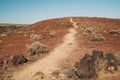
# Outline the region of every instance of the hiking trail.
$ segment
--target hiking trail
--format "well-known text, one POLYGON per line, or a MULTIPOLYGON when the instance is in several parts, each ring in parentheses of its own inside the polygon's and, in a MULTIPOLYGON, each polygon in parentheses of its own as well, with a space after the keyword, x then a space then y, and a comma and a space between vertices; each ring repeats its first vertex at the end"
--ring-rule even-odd
MULTIPOLYGON (((61 67, 60 65, 62 64, 58 62, 61 62, 59 61, 66 59, 66 57, 70 56, 71 54, 71 53, 76 46, 76 41, 75 37, 76 33, 77 33, 75 29, 77 28, 77 24, 74 22, 72 18, 70 18, 70 22, 72 23, 74 28, 69 29, 69 33, 66 34, 63 39, 63 42, 58 45, 55 49, 50 52, 50 55, 49 55, 44 58, 37 61, 31 65, 28 65, 30 66, 24 68, 23 70, 15 72, 12 78, 12 79, 17 80, 38 80, 38 79, 36 79, 33 77, 36 73, 40 71, 41 72, 45 74, 43 75, 47 75, 46 78, 43 80, 49 80, 47 77, 50 76, 51 73, 55 71, 60 69, 61 67)), ((40 78, 39 80, 42 80, 40 78)))

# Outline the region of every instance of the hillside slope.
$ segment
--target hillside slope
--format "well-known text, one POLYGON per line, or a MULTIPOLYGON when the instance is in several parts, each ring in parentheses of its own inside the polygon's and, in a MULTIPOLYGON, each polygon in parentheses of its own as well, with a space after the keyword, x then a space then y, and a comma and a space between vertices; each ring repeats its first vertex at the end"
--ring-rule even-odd
MULTIPOLYGON (((23 53, 28 59, 30 58, 29 53, 26 49, 26 44, 28 44, 32 43, 30 40, 30 35, 35 33, 41 36, 41 38, 40 42, 46 45, 48 45, 47 46, 49 50, 48 54, 43 54, 38 57, 37 55, 38 60, 33 63, 27 64, 22 67, 18 68, 12 76, 16 80, 23 79, 21 80, 26 80, 30 79, 35 80, 39 80, 38 77, 39 79, 44 72, 44 79, 49 78, 48 80, 51 80, 51 76, 47 76, 46 74, 50 73, 50 74, 55 72, 55 73, 54 77, 57 73, 60 73, 62 79, 68 80, 64 74, 69 69, 73 66, 75 62, 80 60, 86 53, 90 54, 94 50, 99 50, 104 52, 104 54, 109 53, 115 54, 120 53, 120 19, 100 18, 79 17, 68 17, 66 18, 59 18, 42 21, 31 25, 30 26, 17 31, 6 36, 0 38, 0 50, 1 48, 0 55, 0 60, 9 60, 11 55, 19 54, 23 53), (57 36, 53 37, 50 37, 49 34, 51 32, 55 32, 57 36), (40 72, 39 76, 34 75, 38 72, 39 74, 40 72), (50 64, 47 63, 51 62, 50 63, 50 64), (21 71, 18 70, 21 69, 21 71), (20 76, 15 76, 18 75, 20 76)), ((113 76, 112 74, 105 76, 101 75, 99 80, 102 80, 107 79, 112 80, 111 76, 113 76)), ((115 78, 119 80, 118 75, 119 74, 115 74, 114 76, 118 76, 115 78)), ((10 70, 11 73, 14 70, 10 70)))

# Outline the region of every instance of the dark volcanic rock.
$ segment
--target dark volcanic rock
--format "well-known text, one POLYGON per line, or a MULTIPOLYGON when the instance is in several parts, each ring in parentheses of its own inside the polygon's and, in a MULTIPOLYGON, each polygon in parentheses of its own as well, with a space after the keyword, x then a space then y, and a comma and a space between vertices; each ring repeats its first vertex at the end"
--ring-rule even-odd
POLYGON ((104 56, 102 51, 97 50, 93 50, 92 52, 92 56, 95 64, 95 68, 96 72, 98 72, 102 69, 102 65, 104 64, 102 64, 104 60, 104 56))
POLYGON ((112 74, 114 70, 115 71, 119 70, 119 68, 120 54, 118 53, 117 52, 115 56, 115 53, 114 55, 111 53, 103 54, 103 52, 98 50, 93 50, 92 52, 92 56, 89 54, 85 54, 83 58, 78 62, 76 62, 74 66, 75 66, 75 69, 72 71, 70 73, 68 77, 71 78, 72 78, 74 72, 76 76, 80 79, 85 79, 96 78, 100 72, 105 73, 107 72, 105 71, 110 72, 112 72, 112 74))
POLYGON ((93 50, 92 52, 92 56, 94 60, 95 61, 99 59, 103 59, 104 55, 103 57, 103 52, 98 50, 93 50))
POLYGON ((119 66, 118 62, 115 57, 112 53, 109 53, 105 55, 106 57, 105 58, 107 61, 107 66, 106 70, 107 70, 111 71, 111 67, 114 67, 114 70, 118 70, 118 64, 119 66))
POLYGON ((95 77, 97 76, 97 73, 95 71, 95 66, 92 56, 90 54, 86 54, 80 61, 77 65, 76 63, 76 69, 77 69, 75 73, 76 73, 76 75, 80 78, 87 78, 85 79, 95 77))
POLYGON ((25 55, 21 54, 19 55, 14 55, 12 59, 12 64, 15 65, 22 64, 28 61, 24 56, 25 55))

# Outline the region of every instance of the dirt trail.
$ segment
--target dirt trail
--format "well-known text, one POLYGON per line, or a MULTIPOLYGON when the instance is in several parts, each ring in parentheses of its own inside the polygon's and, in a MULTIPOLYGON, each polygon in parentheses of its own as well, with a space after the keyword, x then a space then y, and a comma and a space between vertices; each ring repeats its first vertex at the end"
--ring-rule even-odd
POLYGON ((74 28, 74 29, 78 28, 77 23, 72 20, 74 19, 70 18, 70 22, 73 24, 74 28))
MULTIPOLYGON (((62 43, 52 51, 50 52, 51 54, 44 58, 40 60, 39 60, 28 67, 26 67, 22 70, 14 73, 13 79, 16 80, 39 80, 37 79, 33 79, 33 76, 38 72, 42 72, 46 75, 48 76, 53 72, 60 69, 61 68, 60 64, 61 65, 60 61, 66 59, 66 57, 70 56, 72 51, 73 51, 74 47, 76 47, 76 45, 75 34, 77 33, 75 29, 76 27, 77 29, 77 25, 76 24, 72 19, 71 17, 70 22, 73 24, 74 28, 69 29, 69 33, 64 36, 64 39, 62 43)), ((48 80, 50 79, 46 79, 44 80, 48 80)))

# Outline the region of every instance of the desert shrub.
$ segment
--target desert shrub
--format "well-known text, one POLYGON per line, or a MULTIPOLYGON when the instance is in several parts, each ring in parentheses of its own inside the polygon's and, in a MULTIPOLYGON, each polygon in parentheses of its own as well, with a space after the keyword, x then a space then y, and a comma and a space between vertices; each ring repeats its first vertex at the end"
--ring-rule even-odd
POLYGON ((86 29, 85 32, 88 33, 92 33, 92 30, 90 29, 86 29))
POLYGON ((44 31, 47 31, 51 29, 49 27, 45 27, 44 31))
POLYGON ((85 29, 87 26, 86 25, 82 25, 79 27, 85 29))
POLYGON ((33 55, 37 55, 41 53, 45 53, 49 51, 48 50, 46 46, 47 45, 44 45, 37 41, 34 42, 30 45, 26 45, 28 50, 29 51, 31 56, 33 55))
POLYGON ((118 34, 118 31, 116 30, 110 30, 109 33, 112 34, 118 34))
POLYGON ((4 33, 5 34, 1 34, 1 37, 6 37, 8 35, 4 33))
POLYGON ((30 40, 33 41, 39 41, 41 39, 39 35, 37 34, 31 34, 30 36, 30 40))
POLYGON ((25 34, 27 32, 21 31, 19 31, 18 34, 25 34))
POLYGON ((99 42, 104 40, 104 38, 102 34, 94 34, 92 37, 92 41, 96 41, 99 42))
POLYGON ((55 37, 56 36, 56 32, 50 32, 49 35, 51 37, 55 37))
POLYGON ((85 31, 84 29, 83 35, 86 36, 88 36, 91 32, 92 34, 92 30, 90 29, 86 29, 85 31))
POLYGON ((98 30, 99 28, 100 27, 93 26, 91 30, 94 31, 98 30))
POLYGON ((82 35, 84 36, 88 36, 89 34, 85 32, 83 32, 82 35))

